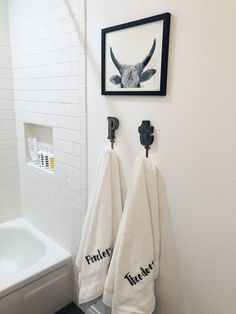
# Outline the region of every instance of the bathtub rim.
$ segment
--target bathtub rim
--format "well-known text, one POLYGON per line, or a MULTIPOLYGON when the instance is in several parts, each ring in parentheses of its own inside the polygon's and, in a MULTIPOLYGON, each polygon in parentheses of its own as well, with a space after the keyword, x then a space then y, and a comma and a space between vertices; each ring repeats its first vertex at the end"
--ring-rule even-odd
POLYGON ((25 229, 31 233, 39 240, 45 245, 46 249, 45 253, 38 261, 27 268, 15 272, 6 277, 1 280, 0 278, 0 300, 8 295, 33 282, 43 277, 51 272, 61 268, 66 265, 72 269, 72 258, 71 254, 61 247, 54 241, 52 240, 24 219, 23 218, 19 218, 14 220, 6 222, 0 224, 0 229, 6 229, 4 228, 14 227, 21 228, 25 229))

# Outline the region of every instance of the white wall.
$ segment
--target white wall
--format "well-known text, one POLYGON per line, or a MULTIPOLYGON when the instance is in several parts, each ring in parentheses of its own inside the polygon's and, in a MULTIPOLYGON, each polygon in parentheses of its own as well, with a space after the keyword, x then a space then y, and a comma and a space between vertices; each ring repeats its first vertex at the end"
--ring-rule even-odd
POLYGON ((12 78, 12 69, 10 45, 7 0, 0 0, 0 222, 16 218, 20 215, 20 204, 19 181, 17 165, 16 134, 15 120, 14 103, 13 81, 12 78))
POLYGON ((132 165, 136 156, 145 154, 140 144, 137 129, 143 119, 150 119, 155 129, 155 144, 151 147, 150 157, 158 166, 159 172, 161 219, 161 240, 162 244, 160 286, 161 314, 234 314, 236 307, 236 166, 236 152, 235 41, 236 2, 232 0, 221 1, 217 0, 200 1, 154 0, 145 1, 141 0, 118 1, 108 0, 97 1, 88 0, 88 154, 89 188, 95 170, 98 154, 107 143, 107 115, 114 115, 120 119, 116 150, 121 159, 127 182, 130 178, 132 165), (168 12, 172 13, 168 81, 167 97, 112 97, 100 95, 100 29, 106 27, 161 13, 168 12))
POLYGON ((84 212, 85 204, 86 178, 83 171, 86 167, 85 156, 85 133, 84 129, 85 107, 84 102, 85 76, 84 69, 85 65, 84 42, 84 6, 82 0, 50 0, 9 0, 9 10, 15 98, 18 148, 23 216, 70 252, 74 258, 77 252, 84 212), (55 175, 48 174, 39 169, 35 169, 26 164, 24 128, 24 123, 45 125, 53 128, 53 139, 55 151, 55 175))

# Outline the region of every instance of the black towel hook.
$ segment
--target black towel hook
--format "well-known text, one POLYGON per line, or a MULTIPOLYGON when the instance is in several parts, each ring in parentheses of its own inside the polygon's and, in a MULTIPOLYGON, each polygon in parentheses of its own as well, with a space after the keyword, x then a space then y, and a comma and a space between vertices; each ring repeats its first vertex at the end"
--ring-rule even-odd
POLYGON ((140 134, 140 141, 143 146, 145 146, 146 152, 146 156, 148 159, 148 152, 150 148, 150 146, 153 142, 154 141, 154 137, 152 134, 154 131, 154 127, 151 126, 150 121, 151 120, 143 120, 141 125, 139 126, 138 131, 140 134))
POLYGON ((108 137, 106 138, 110 139, 111 145, 112 150, 114 148, 115 136, 115 131, 118 129, 119 125, 119 120, 115 117, 107 117, 108 121, 108 137))

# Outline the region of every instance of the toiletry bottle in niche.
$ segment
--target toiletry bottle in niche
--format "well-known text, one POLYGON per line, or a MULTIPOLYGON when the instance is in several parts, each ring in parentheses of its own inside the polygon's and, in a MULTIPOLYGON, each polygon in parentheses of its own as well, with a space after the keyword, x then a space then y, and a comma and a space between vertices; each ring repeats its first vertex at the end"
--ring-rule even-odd
POLYGON ((38 159, 39 165, 38 163, 39 167, 44 167, 44 158, 43 149, 41 145, 38 152, 38 159))
POLYGON ((33 163, 33 164, 37 164, 38 160, 38 155, 37 153, 38 149, 38 145, 37 138, 29 137, 27 139, 28 143, 28 147, 30 156, 33 163))
POLYGON ((49 152, 47 148, 45 148, 44 155, 44 169, 49 169, 49 152))
POLYGON ((55 163, 54 154, 52 149, 51 149, 48 156, 49 160, 49 169, 50 171, 54 171, 55 163))

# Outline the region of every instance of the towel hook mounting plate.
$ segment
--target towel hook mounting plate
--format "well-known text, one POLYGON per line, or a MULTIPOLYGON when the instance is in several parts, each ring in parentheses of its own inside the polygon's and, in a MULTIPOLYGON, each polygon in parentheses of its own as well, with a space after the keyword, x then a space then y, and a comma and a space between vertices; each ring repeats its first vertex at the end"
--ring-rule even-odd
POLYGON ((108 121, 108 137, 106 138, 110 139, 111 145, 112 150, 114 148, 115 136, 115 132, 118 128, 119 126, 119 122, 118 118, 114 117, 107 117, 108 121))
POLYGON ((143 120, 141 125, 139 126, 138 131, 140 134, 140 140, 141 144, 145 147, 146 151, 146 156, 148 159, 148 152, 150 148, 150 146, 153 142, 154 141, 154 137, 152 134, 154 131, 154 127, 151 126, 150 121, 151 120, 143 120))

